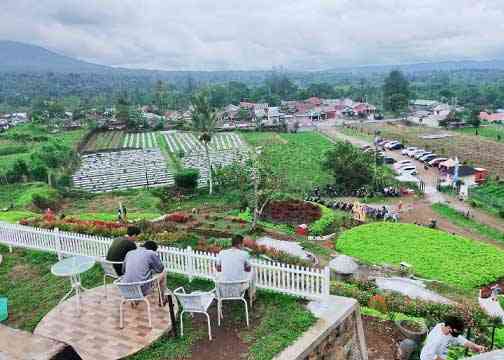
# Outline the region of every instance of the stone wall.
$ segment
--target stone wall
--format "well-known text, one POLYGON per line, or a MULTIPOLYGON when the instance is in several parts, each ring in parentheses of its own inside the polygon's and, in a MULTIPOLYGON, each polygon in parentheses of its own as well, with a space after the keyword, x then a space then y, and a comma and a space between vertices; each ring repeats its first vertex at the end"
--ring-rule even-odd
POLYGON ((353 360, 362 359, 358 344, 356 322, 354 316, 349 316, 338 326, 334 329, 323 339, 321 343, 312 350, 303 360, 353 360))
POLYGON ((312 310, 319 318, 315 325, 306 332, 303 336, 277 356, 274 360, 367 360, 368 358, 359 306, 356 300, 342 297, 331 296, 322 303, 318 305, 315 311, 312 310))

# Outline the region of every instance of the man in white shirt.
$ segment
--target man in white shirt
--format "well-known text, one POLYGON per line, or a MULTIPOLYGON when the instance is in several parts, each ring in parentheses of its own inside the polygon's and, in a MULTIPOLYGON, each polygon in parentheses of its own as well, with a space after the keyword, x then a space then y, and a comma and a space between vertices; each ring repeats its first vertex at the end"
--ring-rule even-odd
POLYGON ((446 360, 448 352, 450 346, 463 346, 470 349, 475 352, 482 352, 486 351, 485 347, 476 344, 469 341, 461 335, 463 333, 465 325, 463 320, 457 317, 449 316, 444 323, 440 323, 435 326, 428 335, 421 352, 420 360, 446 360))
POLYGON ((232 247, 228 249, 220 251, 217 257, 217 262, 216 266, 218 274, 217 276, 220 281, 239 281, 241 280, 250 279, 251 273, 250 256, 248 252, 242 250, 243 238, 241 235, 235 235, 232 239, 232 247))

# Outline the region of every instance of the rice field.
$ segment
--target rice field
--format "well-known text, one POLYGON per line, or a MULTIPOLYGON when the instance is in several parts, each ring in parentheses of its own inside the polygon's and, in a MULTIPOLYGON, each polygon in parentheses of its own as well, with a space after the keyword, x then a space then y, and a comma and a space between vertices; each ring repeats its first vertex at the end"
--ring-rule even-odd
MULTIPOLYGON (((195 134, 188 132, 167 131, 163 133, 167 143, 169 151, 175 153, 184 152, 185 154, 194 153, 199 153, 205 150, 203 146, 195 134)), ((238 134, 232 133, 220 133, 213 135, 210 145, 210 150, 217 151, 225 151, 239 149, 246 147, 245 143, 238 134)))

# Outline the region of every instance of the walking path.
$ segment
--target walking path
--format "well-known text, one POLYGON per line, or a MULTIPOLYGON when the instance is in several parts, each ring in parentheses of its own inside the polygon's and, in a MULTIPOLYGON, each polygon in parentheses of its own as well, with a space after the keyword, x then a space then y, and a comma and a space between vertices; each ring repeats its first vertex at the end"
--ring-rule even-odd
POLYGON ((413 299, 420 299, 426 301, 428 301, 445 304, 452 304, 452 301, 436 293, 425 288, 425 285, 420 281, 411 279, 396 277, 387 278, 383 277, 378 277, 376 280, 377 286, 381 289, 391 291, 398 292, 409 297, 413 299))
MULTIPOLYGON (((504 221, 493 216, 483 211, 471 207, 466 203, 458 200, 446 194, 438 192, 436 187, 437 177, 437 172, 431 168, 427 170, 420 166, 417 166, 418 176, 425 184, 425 198, 432 204, 441 202, 460 212, 465 213, 470 212, 472 217, 475 221, 497 229, 500 231, 504 232, 504 221)), ((320 131, 329 138, 347 141, 357 146, 372 145, 372 144, 365 140, 343 134, 334 128, 324 128, 320 131)), ((409 157, 401 155, 399 151, 387 151, 387 155, 397 160, 411 159, 409 157)))

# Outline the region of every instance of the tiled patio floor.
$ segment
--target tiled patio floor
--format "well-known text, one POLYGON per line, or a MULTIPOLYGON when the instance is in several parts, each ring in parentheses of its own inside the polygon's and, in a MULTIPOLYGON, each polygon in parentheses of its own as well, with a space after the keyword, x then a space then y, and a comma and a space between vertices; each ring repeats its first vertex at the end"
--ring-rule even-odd
POLYGON ((50 311, 38 325, 34 333, 67 343, 73 347, 83 360, 115 360, 137 352, 150 344, 171 329, 171 324, 168 307, 159 307, 154 298, 150 299, 152 316, 152 330, 148 326, 148 321, 146 304, 141 302, 135 310, 128 303, 124 307, 124 329, 119 329, 119 309, 120 297, 116 288, 112 284, 108 289, 108 298, 104 298, 104 288, 100 287, 83 292, 80 317, 77 313, 75 297, 70 298, 50 311))

